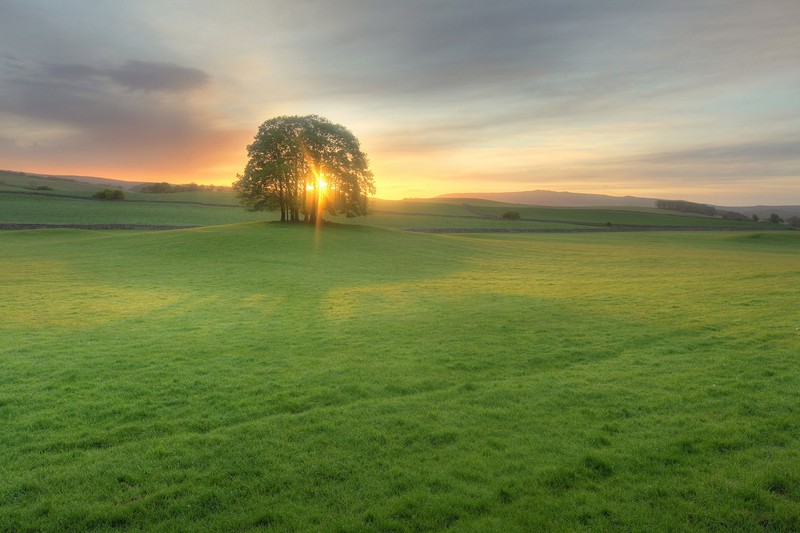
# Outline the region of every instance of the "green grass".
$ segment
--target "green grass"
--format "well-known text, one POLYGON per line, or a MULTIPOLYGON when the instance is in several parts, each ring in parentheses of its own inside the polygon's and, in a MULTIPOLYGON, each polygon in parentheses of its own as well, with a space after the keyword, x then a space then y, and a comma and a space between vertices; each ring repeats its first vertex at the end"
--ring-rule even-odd
POLYGON ((0 233, 0 450, 0 531, 170 530, 383 531, 690 530, 797 530, 800 526, 800 374, 797 370, 800 237, 796 232, 527 235, 425 235, 361 226, 328 225, 321 232, 299 225, 253 223, 165 232, 14 231, 0 233))
POLYGON ((60 178, 52 178, 37 176, 27 175, 15 172, 0 171, 0 191, 11 191, 31 193, 48 194, 80 195, 90 197, 93 193, 103 189, 104 187, 83 182, 60 178))
MULTIPOLYGON (((778 227, 774 225, 747 221, 734 221, 711 217, 647 208, 576 208, 519 206, 512 208, 520 213, 522 219, 531 219, 561 221, 582 222, 593 224, 645 225, 664 226, 696 226, 750 228, 755 230, 766 227, 778 227)), ((474 211, 500 217, 510 207, 488 206, 476 206, 474 211)))
MULTIPOLYGON (((0 171, 0 193, 23 193, 27 195, 50 196, 67 196, 79 199, 91 199, 93 194, 107 188, 115 188, 114 185, 93 184, 59 177, 47 177, 27 175, 14 172, 0 171)), ((126 201, 147 202, 180 203, 198 203, 214 206, 219 205, 238 206, 239 203, 235 193, 231 191, 199 191, 163 194, 143 193, 135 191, 124 190, 126 201)))
MULTIPOLYGON (((240 208, 203 205, 181 202, 167 204, 158 202, 110 201, 87 199, 54 197, 35 195, 12 195, 0 193, 0 223, 90 224, 149 224, 182 226, 193 225, 218 225, 276 218, 273 213, 250 213, 240 208)), ((150 196, 168 196, 155 194, 150 196)))
POLYGON ((577 208, 518 206, 488 201, 467 199, 432 199, 428 200, 407 200, 399 201, 373 200, 370 205, 373 214, 365 220, 357 219, 353 222, 340 218, 334 218, 339 222, 408 229, 433 228, 506 228, 529 229, 563 229, 586 228, 596 226, 649 226, 672 227, 687 226, 716 228, 759 229, 785 229, 785 226, 747 221, 734 221, 649 208, 622 207, 610 208, 577 208), (498 220, 509 210, 518 211, 522 220, 498 220))
POLYGON ((558 228, 569 229, 586 228, 586 226, 550 221, 539 222, 535 221, 522 221, 500 220, 489 218, 482 218, 475 215, 442 215, 419 213, 421 214, 404 214, 385 212, 376 212, 365 219, 361 218, 348 219, 344 217, 336 217, 326 216, 326 220, 334 221, 341 224, 360 225, 367 225, 375 227, 416 230, 421 229, 459 229, 463 228, 474 229, 478 228, 505 229, 553 229, 558 228))
POLYGON ((432 224, 427 227, 509 227, 532 228, 563 228, 586 227, 581 225, 631 225, 672 227, 691 226, 715 228, 726 227, 757 230, 765 228, 777 229, 785 226, 747 221, 733 221, 715 217, 710 217, 643 207, 550 207, 515 205, 476 199, 412 199, 399 201, 373 200, 370 205, 375 214, 367 223, 371 225, 410 228, 424 227, 423 224, 432 224), (522 220, 495 220, 509 210, 518 211, 522 220), (474 223, 469 220, 482 216, 487 218, 481 222, 474 223), (449 222, 445 218, 456 219, 449 222))
POLYGON ((239 201, 234 192, 230 191, 199 191, 172 193, 144 193, 132 191, 126 191, 126 200, 133 201, 175 203, 198 203, 213 206, 228 206, 239 207, 239 201))

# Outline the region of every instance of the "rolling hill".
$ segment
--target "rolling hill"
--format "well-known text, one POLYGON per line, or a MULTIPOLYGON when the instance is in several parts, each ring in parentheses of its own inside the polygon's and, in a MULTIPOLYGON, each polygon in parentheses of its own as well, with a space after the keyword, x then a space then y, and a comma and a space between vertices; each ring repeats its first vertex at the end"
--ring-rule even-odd
POLYGON ((656 198, 649 198, 630 196, 621 197, 597 194, 590 194, 543 190, 534 190, 532 191, 504 192, 500 193, 452 193, 438 196, 435 198, 463 198, 491 200, 514 204, 549 206, 568 207, 613 206, 648 207, 655 207, 656 198))
MULTIPOLYGON (((438 196, 434 199, 478 199, 502 202, 510 204, 561 207, 654 207, 658 199, 632 196, 616 196, 597 194, 576 193, 563 191, 535 190, 525 191, 494 193, 490 192, 474 193, 451 193, 438 196)), ((794 216, 800 216, 800 205, 791 205, 771 206, 767 205, 745 206, 726 206, 711 204, 715 208, 725 211, 732 211, 751 216, 755 214, 761 218, 767 218, 774 212, 785 219, 794 216)))
POLYGON ((10 170, 0 170, 0 174, 6 175, 11 178, 22 178, 26 177, 47 179, 54 180, 63 180, 84 183, 106 187, 129 189, 141 185, 147 182, 135 181, 127 181, 103 177, 64 175, 56 175, 26 172, 10 170))

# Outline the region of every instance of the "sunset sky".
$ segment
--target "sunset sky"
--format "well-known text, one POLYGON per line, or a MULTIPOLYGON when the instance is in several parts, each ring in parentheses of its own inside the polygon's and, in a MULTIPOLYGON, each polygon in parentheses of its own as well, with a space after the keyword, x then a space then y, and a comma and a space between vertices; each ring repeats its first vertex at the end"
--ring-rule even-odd
POLYGON ((800 1, 796 0, 326 0, 160 0, 156 1, 0 0, 0 169, 97 176, 128 180, 230 184, 246 163, 246 148, 261 123, 273 116, 319 114, 352 130, 369 156, 379 198, 427 197, 450 192, 549 190, 686 199, 723 205, 800 204, 800 1))

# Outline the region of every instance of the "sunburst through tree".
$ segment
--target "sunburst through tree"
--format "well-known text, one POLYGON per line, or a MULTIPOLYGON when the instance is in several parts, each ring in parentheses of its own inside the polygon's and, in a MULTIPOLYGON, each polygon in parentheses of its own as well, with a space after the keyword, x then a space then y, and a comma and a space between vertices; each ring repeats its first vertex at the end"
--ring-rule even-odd
POLYGON ((368 197, 375 194, 373 175, 369 169, 367 156, 361 151, 358 139, 345 127, 315 115, 303 116, 281 116, 267 120, 260 126, 253 143, 247 147, 249 160, 243 173, 238 175, 234 185, 242 205, 249 210, 281 210, 281 221, 305 221, 313 223, 321 221, 323 213, 342 214, 350 217, 366 215, 368 197))

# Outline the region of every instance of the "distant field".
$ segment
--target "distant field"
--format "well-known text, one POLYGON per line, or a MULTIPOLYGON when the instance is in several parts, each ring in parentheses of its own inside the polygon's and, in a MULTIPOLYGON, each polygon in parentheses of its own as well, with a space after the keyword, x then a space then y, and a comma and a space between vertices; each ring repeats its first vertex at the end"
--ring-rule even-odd
POLYGON ((501 229, 530 229, 569 228, 576 229, 584 226, 561 223, 553 221, 536 222, 528 221, 505 221, 494 218, 483 218, 470 213, 462 209, 463 213, 459 215, 441 215, 418 213, 403 214, 392 212, 377 212, 365 218, 347 219, 343 217, 326 217, 326 219, 342 224, 371 226, 412 230, 433 228, 448 229, 464 228, 501 229))
POLYGON ((157 202, 108 201, 41 196, 0 194, 0 223, 99 224, 121 223, 130 224, 199 225, 216 225, 268 219, 274 219, 274 214, 250 213, 238 208, 231 207, 201 206, 185 203, 164 204, 157 202))
POLYGON ((39 193, 51 193, 81 195, 91 196, 92 193, 103 188, 96 185, 76 181, 57 178, 51 178, 23 175, 19 173, 0 171, 0 191, 32 192, 39 193))
POLYGON ((535 207, 525 206, 512 207, 504 206, 478 206, 473 207, 472 213, 500 217, 505 211, 512 210, 517 211, 522 219, 561 221, 606 225, 685 226, 731 227, 759 229, 763 228, 765 224, 746 221, 732 221, 719 218, 706 217, 666 211, 652 208, 580 208, 535 207))
POLYGON ((707 227, 711 229, 727 228, 741 230, 787 229, 783 226, 760 222, 734 221, 647 208, 564 208, 517 206, 482 200, 467 201, 455 199, 437 199, 397 201, 377 200, 371 203, 373 214, 365 219, 348 220, 336 216, 331 219, 341 223, 361 224, 406 229, 437 228, 487 228, 527 230, 538 229, 614 229, 634 229, 637 225, 647 230, 656 227, 673 228, 686 227, 707 227), (503 213, 515 210, 520 216, 520 220, 502 220, 503 213))
MULTIPOLYGON (((276 220, 276 213, 248 213, 238 207, 238 200, 233 192, 211 191, 159 194, 125 191, 125 201, 103 201, 91 199, 94 193, 101 190, 104 186, 63 179, 28 176, 0 171, 0 223, 87 224, 150 224, 184 226, 193 225, 218 225, 260 220, 276 220)), ((691 227, 727 228, 743 230, 785 229, 785 226, 691 215, 648 208, 564 208, 517 206, 484 200, 442 199, 396 201, 373 199, 370 204, 371 216, 364 218, 350 219, 325 215, 328 220, 339 223, 417 230, 428 229, 531 230, 554 229, 562 230, 611 228, 626 229, 685 226, 691 227), (502 215, 511 210, 520 214, 520 220, 503 220, 502 215)))
POLYGON ((98 531, 113 530, 432 531, 446 529, 477 531, 620 530, 628 531, 793 530, 800 529, 799 334, 800 232, 575 234, 571 235, 428 235, 362 226, 329 225, 319 231, 300 225, 252 223, 166 232, 0 231, 0 450, 0 531, 98 531))

